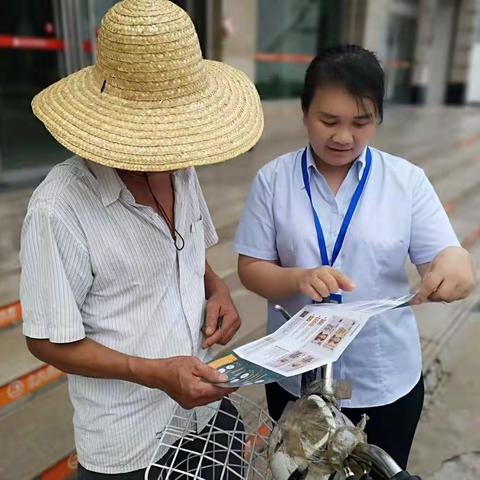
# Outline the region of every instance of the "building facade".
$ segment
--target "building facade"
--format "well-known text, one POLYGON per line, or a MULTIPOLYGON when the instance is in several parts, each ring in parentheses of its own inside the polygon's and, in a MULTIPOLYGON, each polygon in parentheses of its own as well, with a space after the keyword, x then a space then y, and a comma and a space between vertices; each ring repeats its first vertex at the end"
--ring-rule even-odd
MULTIPOLYGON (((243 70, 254 80, 263 99, 274 99, 298 97, 307 65, 321 48, 340 43, 359 43, 376 52, 383 64, 387 75, 387 101, 427 105, 480 103, 480 0, 175 0, 193 18, 205 57, 226 62, 243 70)), ((37 92, 58 79, 94 62, 96 34, 101 17, 117 0, 1 0, 0 5, 0 183, 15 182, 42 175, 54 164, 69 155, 50 136, 30 112, 30 100, 37 92)))

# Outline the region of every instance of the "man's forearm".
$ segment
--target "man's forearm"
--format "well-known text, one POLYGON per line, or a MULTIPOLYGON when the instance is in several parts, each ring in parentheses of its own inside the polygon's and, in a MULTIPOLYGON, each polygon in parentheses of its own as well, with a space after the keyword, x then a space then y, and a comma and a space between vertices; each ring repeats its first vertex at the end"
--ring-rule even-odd
POLYGON ((89 339, 79 341, 66 344, 54 344, 46 340, 40 340, 27 338, 27 343, 30 350, 37 358, 67 373, 102 379, 112 379, 128 381, 151 388, 162 390, 186 409, 207 404, 220 399, 235 390, 215 386, 214 383, 223 383, 229 378, 192 356, 179 356, 157 359, 147 359, 124 354, 103 346, 89 339))
POLYGON ((88 377, 110 379, 118 379, 138 383, 143 383, 138 373, 140 364, 148 360, 127 355, 104 346, 88 338, 75 342, 63 344, 55 344, 45 340, 27 338, 27 345, 32 354, 44 362, 54 366, 64 372, 88 377))

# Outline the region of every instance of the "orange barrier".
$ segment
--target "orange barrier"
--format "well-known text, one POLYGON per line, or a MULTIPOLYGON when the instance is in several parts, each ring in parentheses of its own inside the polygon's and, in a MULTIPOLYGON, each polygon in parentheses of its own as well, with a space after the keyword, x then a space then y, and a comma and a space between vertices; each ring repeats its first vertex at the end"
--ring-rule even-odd
POLYGON ((64 42, 62 39, 39 37, 24 36, 4 35, 0 35, 0 48, 17 49, 49 50, 64 50, 64 42))
POLYGON ((257 52, 254 57, 257 61, 280 63, 309 63, 313 60, 314 56, 313 55, 297 54, 279 53, 261 52, 257 52))
POLYGON ((387 60, 383 62, 382 63, 384 68, 390 68, 395 70, 400 69, 407 69, 412 67, 412 63, 409 61, 405 60, 401 60, 395 59, 397 60, 387 60))
POLYGON ((453 212, 456 206, 452 199, 443 204, 444 209, 448 216, 453 212))
POLYGON ((458 147, 467 147, 472 145, 478 141, 480 140, 480 133, 476 134, 473 134, 466 137, 462 139, 457 143, 458 147))
MULTIPOLYGON (((278 63, 297 63, 308 64, 314 59, 315 55, 301 54, 302 53, 295 54, 279 52, 256 52, 254 56, 255 60, 263 62, 278 63)), ((382 62, 384 67, 396 70, 401 69, 407 69, 412 66, 411 62, 404 60, 387 60, 382 62)))
POLYGON ((77 457, 75 451, 67 457, 63 459, 46 471, 39 476, 37 480, 66 480, 70 478, 76 471, 78 462, 77 457))
POLYGON ((0 409, 42 388, 60 378, 64 376, 64 373, 52 366, 49 365, 45 365, 11 382, 0 387, 0 409))
POLYGON ((22 318, 21 307, 20 302, 14 302, 14 303, 1 307, 0 308, 0 329, 11 325, 21 320, 22 318))
MULTIPOLYGON (((68 46, 63 39, 55 38, 36 37, 28 36, 21 36, 0 34, 0 48, 6 49, 23 50, 61 51, 65 50, 68 46)), ((92 52, 92 44, 90 40, 85 40, 82 44, 82 49, 86 52, 92 52)))
POLYGON ((461 243, 462 247, 463 247, 468 250, 469 249, 480 239, 480 226, 478 226, 473 230, 465 237, 461 243))

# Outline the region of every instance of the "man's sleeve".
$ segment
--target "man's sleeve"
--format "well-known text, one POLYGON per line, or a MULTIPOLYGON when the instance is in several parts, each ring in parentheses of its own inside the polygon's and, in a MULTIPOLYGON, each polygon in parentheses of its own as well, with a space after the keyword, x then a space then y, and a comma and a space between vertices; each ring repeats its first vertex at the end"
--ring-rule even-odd
POLYGON ((410 244, 409 252, 412 263, 418 265, 430 262, 435 258, 437 254, 445 248, 451 246, 459 246, 459 242, 441 202, 432 185, 422 170, 419 169, 414 187, 412 201, 412 218, 410 244))
POLYGON ((273 213, 273 200, 272 185, 264 171, 260 170, 257 174, 249 193, 240 221, 235 240, 235 249, 237 253, 251 257, 266 260, 278 260, 278 255, 276 245, 276 231, 273 213))
POLYGON ((39 208, 28 213, 22 229, 21 248, 20 254, 22 269, 20 287, 20 293, 23 316, 23 332, 25 336, 40 339, 48 339, 54 343, 68 343, 83 339, 85 335, 80 309, 89 290, 93 279, 87 247, 62 222, 46 209, 39 208))
POLYGON ((201 218, 202 216, 204 230, 205 246, 207 249, 218 243, 218 236, 211 217, 210 212, 206 203, 195 169, 192 169, 193 173, 195 186, 199 207, 201 218))

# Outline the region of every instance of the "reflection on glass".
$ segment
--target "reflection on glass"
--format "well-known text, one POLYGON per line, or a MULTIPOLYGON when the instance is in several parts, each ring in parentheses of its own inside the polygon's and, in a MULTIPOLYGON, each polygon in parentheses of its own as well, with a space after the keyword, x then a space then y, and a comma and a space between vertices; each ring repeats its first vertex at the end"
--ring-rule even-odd
POLYGON ((289 0, 259 0, 258 5, 258 20, 256 78, 256 83, 262 98, 294 97, 299 96, 302 88, 305 70, 308 64, 320 48, 338 43, 340 34, 340 2, 333 2, 326 0, 297 0, 293 2, 289 0))
POLYGON ((55 22, 52 1, 2 0, 0 4, 0 35, 4 40, 0 49, 0 150, 2 166, 5 170, 54 162, 63 154, 40 123, 34 118, 30 108, 30 101, 34 94, 59 78, 62 67, 63 50, 47 49, 48 45, 40 49, 28 49, 26 43, 23 48, 15 47, 15 37, 22 39, 35 38, 52 39, 57 38, 57 26, 55 22))
POLYGON ((386 99, 398 103, 409 103, 411 100, 411 95, 410 88, 415 45, 416 42, 417 18, 399 15, 391 15, 389 25, 387 41, 387 58, 384 66, 387 79, 387 86, 386 99))
POLYGON ((0 5, 0 173, 28 168, 35 170, 45 168, 67 158, 70 154, 56 142, 31 112, 30 102, 34 95, 72 71, 92 63, 92 43, 102 16, 114 4, 116 0, 81 0, 77 2, 68 2, 61 0, 1 0, 0 5))

